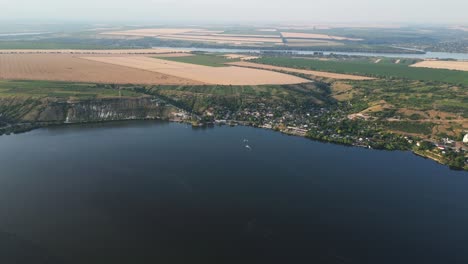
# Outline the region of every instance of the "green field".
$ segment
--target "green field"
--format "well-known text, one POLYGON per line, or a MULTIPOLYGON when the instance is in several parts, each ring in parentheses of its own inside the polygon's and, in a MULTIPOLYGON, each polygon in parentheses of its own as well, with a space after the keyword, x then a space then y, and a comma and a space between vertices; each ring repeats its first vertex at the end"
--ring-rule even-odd
POLYGON ((272 65, 286 67, 324 71, 340 73, 356 74, 391 79, 395 78, 415 80, 442 82, 459 85, 468 85, 468 72, 437 69, 419 68, 414 68, 404 64, 380 63, 374 63, 366 60, 358 61, 323 61, 311 59, 307 59, 284 57, 266 57, 255 60, 255 62, 272 65))
POLYGON ((113 97, 123 96, 130 97, 140 96, 141 95, 132 91, 114 89, 109 85, 92 84, 78 83, 58 82, 40 81, 12 81, 0 80, 0 98, 9 98, 13 97, 22 98, 41 98, 45 97, 62 98, 67 98, 74 97, 82 99, 113 97))
POLYGON ((206 66, 217 67, 223 67, 227 66, 223 64, 237 61, 239 60, 235 60, 227 59, 222 56, 210 55, 200 54, 196 54, 198 55, 183 57, 168 57, 160 58, 156 57, 156 58, 161 59, 179 62, 194 64, 206 66))
POLYGON ((161 91, 168 91, 188 93, 197 94, 206 94, 220 96, 256 96, 260 97, 265 96, 269 97, 274 96, 282 97, 290 95, 293 92, 279 85, 273 85, 253 86, 249 85, 245 86, 225 86, 207 85, 205 86, 159 86, 152 88, 161 91))
POLYGON ((399 131, 407 133, 422 134, 428 135, 432 133, 432 129, 434 125, 433 123, 418 123, 406 121, 402 121, 400 122, 386 122, 383 124, 386 128, 390 130, 399 131))

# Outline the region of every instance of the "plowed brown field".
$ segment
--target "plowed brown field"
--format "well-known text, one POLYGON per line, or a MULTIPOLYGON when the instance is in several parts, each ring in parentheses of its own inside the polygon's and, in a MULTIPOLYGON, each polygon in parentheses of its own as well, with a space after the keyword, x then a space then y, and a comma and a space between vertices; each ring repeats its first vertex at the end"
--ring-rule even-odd
POLYGON ((63 54, 0 54, 0 79, 11 80, 38 80, 61 81, 80 82, 103 83, 126 84, 150 84, 173 85, 197 85, 202 84, 202 82, 155 72, 98 62, 89 60, 81 59, 73 55, 63 54))

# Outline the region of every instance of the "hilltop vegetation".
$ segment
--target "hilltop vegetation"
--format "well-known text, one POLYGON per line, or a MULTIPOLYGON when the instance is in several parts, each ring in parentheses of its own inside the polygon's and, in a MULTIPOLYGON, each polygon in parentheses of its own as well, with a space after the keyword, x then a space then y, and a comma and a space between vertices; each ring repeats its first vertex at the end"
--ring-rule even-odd
POLYGON ((201 114, 207 109, 214 107, 225 108, 235 111, 247 104, 265 103, 274 106, 286 106, 292 108, 304 108, 334 104, 335 100, 330 97, 330 88, 325 85, 318 86, 311 83, 292 85, 268 85, 256 86, 250 85, 240 86, 206 85, 167 86, 161 85, 155 86, 98 84, 42 81, 8 81, 0 80, 0 98, 4 111, 9 107, 7 102, 20 102, 25 105, 34 105, 43 99, 52 100, 88 100, 112 98, 132 98, 152 96, 161 97, 177 106, 189 111, 201 114))
POLYGON ((325 106, 335 103, 334 99, 330 98, 330 89, 326 86, 318 86, 311 83, 306 84, 288 85, 236 86, 206 85, 204 86, 154 86, 143 88, 129 88, 135 91, 158 96, 165 98, 175 105, 189 111, 193 111, 200 114, 210 108, 225 108, 231 111, 236 111, 247 105, 254 105, 260 103, 267 104, 273 106, 281 106, 289 108, 306 108, 316 106, 325 106))
POLYGON ((364 118, 372 122, 381 122, 384 127, 389 130, 418 135, 427 138, 447 137, 457 138, 468 126, 468 90, 455 85, 447 84, 438 84, 418 81, 391 79, 382 79, 380 80, 339 82, 334 84, 333 95, 337 100, 351 104, 350 113, 359 114, 359 118, 364 118))
POLYGON ((368 102, 377 102, 383 100, 397 109, 409 108, 424 111, 435 110, 452 113, 464 116, 468 118, 468 90, 455 85, 445 84, 437 84, 419 81, 391 80, 370 80, 372 81, 352 82, 348 82, 359 95, 356 94, 353 101, 368 102))

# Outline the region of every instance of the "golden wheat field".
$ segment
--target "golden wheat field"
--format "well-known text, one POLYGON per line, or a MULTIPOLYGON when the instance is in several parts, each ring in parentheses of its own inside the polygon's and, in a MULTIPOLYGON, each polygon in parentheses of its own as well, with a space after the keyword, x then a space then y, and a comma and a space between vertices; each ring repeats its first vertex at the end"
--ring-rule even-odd
MULTIPOLYGON (((251 69, 233 66, 219 67, 213 67, 170 61, 142 55, 116 54, 0 54, 0 79, 7 80, 41 80, 100 83, 134 84, 169 85, 201 85, 205 84, 234 85, 293 84, 309 82, 305 79, 290 75, 261 69, 251 69)), ((188 54, 175 56, 187 56, 188 54)), ((166 55, 157 55, 162 57, 166 55)))
POLYGON ((131 56, 109 57, 111 56, 101 57, 93 56, 91 57, 85 57, 85 59, 97 62, 128 67, 175 76, 186 79, 190 79, 199 82, 211 84, 228 85, 247 85, 286 84, 294 84, 310 82, 309 80, 286 74, 260 69, 252 69, 232 66, 222 67, 213 67, 177 62, 159 59, 140 56, 131 56))
POLYGON ((66 54, 0 54, 0 79, 15 80, 38 80, 61 81, 127 84, 150 84, 173 85, 193 85, 202 84, 201 82, 173 76, 162 73, 155 72, 109 64, 79 58, 74 55, 66 54))
POLYGON ((425 61, 419 62, 415 64, 411 65, 411 67, 421 67, 425 68, 444 69, 455 70, 464 71, 468 71, 468 61, 445 61, 431 60, 427 60, 425 61))

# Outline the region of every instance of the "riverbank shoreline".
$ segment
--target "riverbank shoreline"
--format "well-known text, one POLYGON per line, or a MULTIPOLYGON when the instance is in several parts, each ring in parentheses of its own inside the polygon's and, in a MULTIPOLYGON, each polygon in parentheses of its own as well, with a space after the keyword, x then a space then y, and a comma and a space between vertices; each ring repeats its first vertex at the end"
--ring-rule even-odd
POLYGON ((104 124, 116 122, 116 123, 134 121, 156 121, 172 123, 180 123, 189 125, 193 128, 206 128, 220 126, 241 126, 269 130, 274 132, 278 132, 285 135, 299 137, 313 141, 332 144, 344 146, 362 148, 371 150, 392 151, 411 151, 414 155, 431 160, 441 165, 449 167, 451 170, 464 171, 468 171, 468 169, 454 168, 443 162, 441 158, 428 151, 420 151, 413 149, 388 149, 384 148, 380 149, 376 149, 365 145, 347 144, 342 142, 335 142, 332 140, 326 140, 310 137, 302 132, 298 133, 293 130, 287 129, 280 130, 261 126, 252 125, 247 122, 239 121, 233 121, 226 123, 201 123, 190 120, 177 119, 145 118, 141 118, 137 119, 127 119, 107 120, 97 121, 75 122, 71 123, 63 122, 52 122, 11 124, 5 128, 11 129, 7 132, 2 130, 6 127, 0 128, 0 136, 6 136, 14 134, 23 134, 34 130, 53 127, 58 127, 77 126, 89 124, 104 124))

